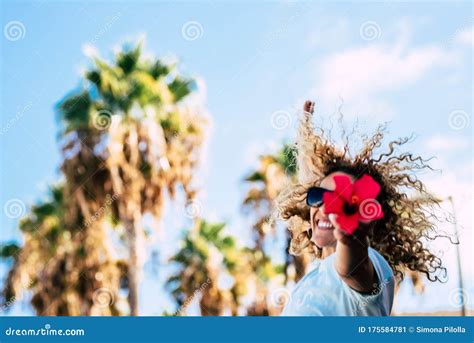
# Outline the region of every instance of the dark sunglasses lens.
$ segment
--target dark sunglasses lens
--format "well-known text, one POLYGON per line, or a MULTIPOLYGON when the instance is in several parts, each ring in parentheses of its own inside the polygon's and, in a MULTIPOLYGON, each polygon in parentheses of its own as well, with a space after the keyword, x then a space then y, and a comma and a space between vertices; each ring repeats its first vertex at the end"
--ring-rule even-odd
POLYGON ((321 188, 317 187, 313 187, 308 190, 307 195, 306 201, 308 206, 314 207, 318 207, 322 205, 323 203, 323 197, 324 193, 328 190, 321 188))

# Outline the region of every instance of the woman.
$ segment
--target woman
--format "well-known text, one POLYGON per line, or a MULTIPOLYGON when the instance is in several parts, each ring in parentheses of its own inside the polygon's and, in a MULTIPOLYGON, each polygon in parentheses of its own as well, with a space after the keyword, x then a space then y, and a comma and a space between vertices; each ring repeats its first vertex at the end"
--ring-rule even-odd
POLYGON ((343 132, 345 143, 339 150, 320 127, 316 136, 312 123, 313 103, 307 101, 296 144, 299 183, 293 186, 288 194, 282 194, 278 201, 280 218, 288 221, 292 238, 290 248, 291 254, 312 253, 316 258, 311 270, 297 283, 281 315, 318 316, 391 315, 395 282, 400 282, 406 269, 423 273, 432 281, 439 280, 439 272, 446 273, 439 259, 425 248, 421 240, 430 231, 436 229, 432 222, 434 207, 440 202, 426 191, 424 184, 416 176, 414 171, 428 167, 422 158, 408 153, 396 154, 396 148, 407 142, 408 138, 389 143, 388 152, 375 156, 374 150, 380 147, 384 134, 384 127, 380 127, 372 137, 363 136, 361 152, 354 154, 348 145, 356 142, 343 132))

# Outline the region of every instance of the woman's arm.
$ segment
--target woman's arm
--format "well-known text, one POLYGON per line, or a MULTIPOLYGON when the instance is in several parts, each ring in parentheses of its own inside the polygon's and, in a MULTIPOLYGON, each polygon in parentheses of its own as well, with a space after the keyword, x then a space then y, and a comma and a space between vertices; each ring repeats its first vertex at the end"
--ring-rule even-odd
POLYGON ((329 218, 335 228, 334 235, 337 240, 335 266, 337 272, 346 284, 355 290, 361 293, 368 293, 372 291, 376 288, 377 278, 373 265, 368 254, 368 243, 366 233, 368 231, 370 224, 364 224, 360 223, 361 227, 352 235, 345 234, 345 231, 341 230, 336 222, 334 214, 330 214, 329 218))

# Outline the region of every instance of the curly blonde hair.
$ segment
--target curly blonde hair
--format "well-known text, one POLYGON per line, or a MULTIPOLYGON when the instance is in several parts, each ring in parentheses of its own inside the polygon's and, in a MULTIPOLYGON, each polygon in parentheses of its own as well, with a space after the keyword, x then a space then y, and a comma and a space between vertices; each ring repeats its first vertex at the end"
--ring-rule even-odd
POLYGON ((416 172, 425 169, 431 169, 426 160, 409 152, 397 153, 399 147, 410 141, 410 137, 398 139, 389 143, 387 151, 375 156, 375 150, 381 146, 386 130, 386 125, 380 125, 372 136, 362 135, 362 149, 354 154, 349 147, 349 141, 354 133, 347 134, 342 124, 342 114, 339 119, 343 142, 342 146, 338 147, 331 138, 331 130, 324 130, 321 125, 315 129, 312 123, 314 103, 307 101, 304 108, 304 113, 301 120, 295 145, 295 153, 298 177, 297 182, 277 198, 277 217, 288 222, 291 238, 289 252, 295 256, 307 252, 315 254, 315 258, 321 258, 322 249, 313 247, 310 240, 310 210, 305 201, 307 188, 319 184, 324 177, 336 171, 343 171, 357 178, 367 173, 381 185, 381 191, 377 199, 382 206, 384 217, 378 221, 368 235, 369 244, 385 257, 399 280, 403 279, 403 274, 407 269, 424 273, 430 281, 442 280, 446 273, 441 260, 426 248, 423 239, 432 240, 443 235, 437 231, 435 222, 445 220, 434 214, 441 201, 427 191, 426 186, 416 177, 416 172))

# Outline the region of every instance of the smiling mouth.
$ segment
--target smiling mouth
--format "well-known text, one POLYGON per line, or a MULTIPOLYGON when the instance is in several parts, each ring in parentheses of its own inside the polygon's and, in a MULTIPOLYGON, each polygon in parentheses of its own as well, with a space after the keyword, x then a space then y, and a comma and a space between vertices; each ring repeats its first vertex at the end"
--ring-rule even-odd
POLYGON ((320 230, 327 230, 327 231, 335 229, 334 228, 330 221, 323 219, 321 219, 316 221, 316 227, 320 230))

